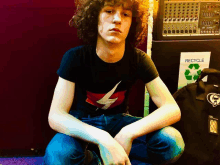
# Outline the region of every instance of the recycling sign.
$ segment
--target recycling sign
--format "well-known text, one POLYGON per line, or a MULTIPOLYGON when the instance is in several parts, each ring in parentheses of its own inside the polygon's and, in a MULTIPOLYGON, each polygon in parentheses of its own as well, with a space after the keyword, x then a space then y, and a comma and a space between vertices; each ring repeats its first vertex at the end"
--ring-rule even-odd
POLYGON ((189 80, 194 80, 194 81, 198 79, 198 78, 201 73, 200 65, 197 63, 193 64, 190 64, 187 69, 186 69, 184 74, 186 79, 189 80))
MULTIPOLYGON (((198 78, 204 68, 209 68, 209 64, 210 60, 211 52, 181 52, 180 59, 179 79, 178 82, 178 89, 183 88, 181 87, 188 85, 186 84, 194 83, 198 78)), ((204 79, 203 77, 203 81, 207 81, 207 75, 204 79)))

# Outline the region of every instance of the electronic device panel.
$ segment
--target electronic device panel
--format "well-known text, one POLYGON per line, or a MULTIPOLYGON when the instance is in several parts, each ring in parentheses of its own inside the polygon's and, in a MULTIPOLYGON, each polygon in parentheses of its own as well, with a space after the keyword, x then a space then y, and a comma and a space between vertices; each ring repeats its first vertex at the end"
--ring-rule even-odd
POLYGON ((159 14, 157 22, 158 22, 158 39, 168 40, 171 39, 205 39, 220 38, 220 1, 186 1, 170 0, 160 1, 159 10, 159 14))

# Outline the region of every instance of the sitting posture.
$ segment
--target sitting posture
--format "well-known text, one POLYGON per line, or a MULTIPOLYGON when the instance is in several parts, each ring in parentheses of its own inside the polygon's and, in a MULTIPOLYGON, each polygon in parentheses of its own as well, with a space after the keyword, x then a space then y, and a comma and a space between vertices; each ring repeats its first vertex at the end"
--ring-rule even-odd
POLYGON ((184 142, 181 135, 178 130, 170 126, 180 120, 181 116, 180 109, 166 86, 160 78, 157 70, 152 60, 147 54, 136 47, 145 41, 147 33, 148 3, 142 0, 86 0, 80 3, 76 2, 77 8, 77 12, 70 21, 70 25, 76 27, 78 31, 78 36, 85 41, 85 45, 80 46, 70 49, 64 55, 60 67, 57 72, 59 78, 55 90, 48 118, 50 127, 54 130, 58 132, 51 140, 46 149, 44 159, 45 164, 50 165, 74 165, 87 164, 96 165, 100 164, 109 165, 130 165, 134 161, 139 164, 167 164, 175 162, 181 155, 184 150, 184 142), (132 86, 137 79, 141 79, 146 85, 146 87, 153 101, 159 107, 155 111, 144 117, 136 117, 129 114, 127 105, 129 92, 132 86), (76 107, 72 107, 75 92, 77 95, 77 102, 76 107), (88 144, 96 146, 99 152, 87 148, 88 144))

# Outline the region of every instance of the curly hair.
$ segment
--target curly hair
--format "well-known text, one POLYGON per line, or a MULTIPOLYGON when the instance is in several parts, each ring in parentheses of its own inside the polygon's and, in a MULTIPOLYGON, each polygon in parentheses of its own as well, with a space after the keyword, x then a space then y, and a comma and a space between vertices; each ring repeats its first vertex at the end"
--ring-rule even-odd
POLYGON ((148 1, 144 0, 80 0, 76 0, 75 3, 77 8, 75 13, 69 23, 70 26, 73 27, 77 28, 77 33, 78 37, 88 44, 92 44, 92 45, 96 44, 98 32, 98 17, 101 10, 104 6, 105 4, 110 2, 111 4, 116 5, 116 4, 123 5, 125 2, 128 3, 130 8, 132 12, 132 22, 126 41, 127 42, 134 46, 138 46, 143 43, 147 35, 147 31, 148 15, 149 17, 148 10, 148 1))

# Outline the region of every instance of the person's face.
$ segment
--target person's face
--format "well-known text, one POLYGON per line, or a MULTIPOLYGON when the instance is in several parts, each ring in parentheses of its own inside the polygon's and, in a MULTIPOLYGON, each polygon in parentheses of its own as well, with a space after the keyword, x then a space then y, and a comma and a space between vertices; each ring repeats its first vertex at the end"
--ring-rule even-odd
POLYGON ((125 42, 125 40, 129 32, 130 27, 132 22, 132 11, 121 6, 113 6, 107 5, 102 8, 99 15, 98 24, 98 38, 100 38, 102 40, 113 43, 118 43, 125 42))

